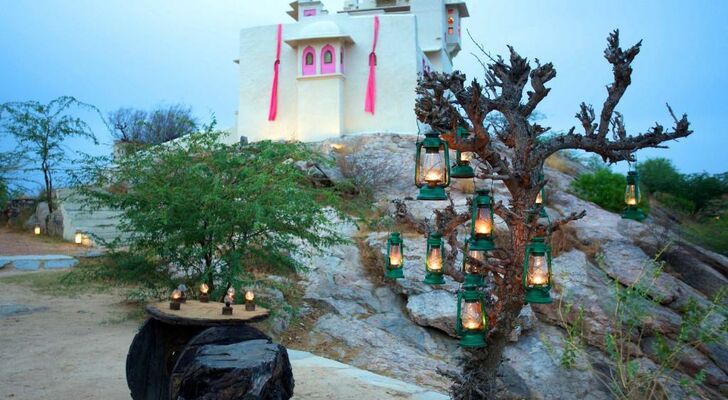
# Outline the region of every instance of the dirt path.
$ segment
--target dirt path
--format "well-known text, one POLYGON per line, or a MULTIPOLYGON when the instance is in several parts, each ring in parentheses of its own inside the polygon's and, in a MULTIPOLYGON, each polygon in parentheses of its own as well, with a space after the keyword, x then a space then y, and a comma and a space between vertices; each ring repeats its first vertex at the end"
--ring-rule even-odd
POLYGON ((87 252, 88 248, 80 247, 72 243, 64 242, 54 238, 50 238, 44 235, 36 236, 29 232, 19 232, 3 227, 0 230, 0 255, 33 255, 56 254, 70 255, 72 256, 87 252))
MULTIPOLYGON (((0 270, 0 399, 57 400, 79 400, 90 399, 119 400, 130 398, 125 377, 125 362, 129 345, 138 328, 140 321, 127 319, 127 315, 132 309, 124 304, 122 295, 106 294, 81 294, 74 297, 39 294, 18 279, 38 278, 61 273, 56 271, 26 272, 21 274, 0 270)), ((358 400, 373 399, 382 400, 395 399, 440 400, 446 397, 418 387, 303 352, 290 352, 296 383, 294 400, 358 400)))
POLYGON ((28 314, 0 317, 0 399, 97 399, 114 400, 129 399, 125 378, 125 359, 129 344, 138 326, 138 322, 125 320, 127 308, 121 304, 121 297, 101 294, 82 295, 77 298, 43 296, 34 293, 24 286, 11 285, 0 282, 0 305, 28 306, 39 310, 28 314))

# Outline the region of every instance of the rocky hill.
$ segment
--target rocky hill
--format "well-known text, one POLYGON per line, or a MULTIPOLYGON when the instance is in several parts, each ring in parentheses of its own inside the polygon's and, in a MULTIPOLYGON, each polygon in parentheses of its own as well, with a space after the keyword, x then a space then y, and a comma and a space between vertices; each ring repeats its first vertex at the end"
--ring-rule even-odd
MULTIPOLYGON (((611 362, 606 352, 611 351, 607 338, 614 329, 614 309, 620 289, 648 276, 651 282, 645 295, 656 302, 643 302, 643 317, 635 324, 640 337, 629 343, 634 363, 647 370, 656 367, 658 356, 654 344, 662 337, 669 343, 679 335, 694 302, 708 306, 710 298, 728 287, 728 259, 685 242, 651 219, 641 223, 621 218, 569 193, 569 185, 575 176, 561 171, 581 171, 585 167, 567 160, 572 166, 558 170, 547 167, 545 173, 548 180, 547 209, 552 218, 586 209, 587 216, 553 238, 554 257, 554 304, 524 308, 520 326, 512 333, 500 376, 511 395, 520 398, 570 399, 611 399, 609 388, 611 362), (572 352, 575 339, 574 326, 578 326, 582 351, 572 352), (660 253, 664 266, 652 261, 660 253)), ((437 371, 457 368, 457 359, 461 352, 454 334, 457 283, 446 277, 447 284, 436 287, 423 284, 425 237, 397 221, 402 203, 413 220, 423 222, 433 217, 433 211, 450 203, 413 201, 418 191, 413 183, 415 136, 381 135, 349 137, 320 143, 319 148, 338 160, 336 168, 315 167, 310 169, 324 181, 352 177, 357 185, 374 191, 375 204, 371 212, 379 223, 341 224, 339 230, 353 241, 306 261, 310 269, 305 279, 304 329, 283 335, 295 336, 297 345, 314 349, 359 367, 446 392, 450 382, 437 371), (382 274, 386 237, 393 226, 403 231, 405 243, 405 279, 385 283, 382 274)), ((678 354, 678 371, 667 372, 675 379, 663 380, 658 387, 669 399, 701 398, 676 382, 698 378, 703 396, 716 399, 728 395, 728 346, 713 344, 694 349, 688 348, 678 354)), ((462 211, 473 188, 472 182, 458 182, 449 190, 456 209, 462 211)), ((724 307, 710 316, 710 323, 725 323, 724 307)), ((496 198, 507 203, 507 192, 495 184, 496 198)), ((497 221, 497 231, 505 234, 505 223, 497 221)))

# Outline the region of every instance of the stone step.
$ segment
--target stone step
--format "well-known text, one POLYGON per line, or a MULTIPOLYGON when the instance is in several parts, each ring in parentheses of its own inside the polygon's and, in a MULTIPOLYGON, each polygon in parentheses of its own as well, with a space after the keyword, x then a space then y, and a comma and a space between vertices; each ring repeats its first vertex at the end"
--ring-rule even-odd
POLYGON ((58 269, 62 269, 74 267, 78 262, 77 258, 65 255, 23 255, 21 256, 0 256, 0 269, 4 268, 8 266, 12 266, 16 269, 21 270, 58 269))
POLYGON ((293 399, 321 400, 326 399, 349 400, 378 399, 376 400, 401 399, 424 400, 448 400, 448 396, 413 384, 380 375, 329 359, 313 355, 312 353, 288 349, 288 354, 293 370, 295 386, 293 399))

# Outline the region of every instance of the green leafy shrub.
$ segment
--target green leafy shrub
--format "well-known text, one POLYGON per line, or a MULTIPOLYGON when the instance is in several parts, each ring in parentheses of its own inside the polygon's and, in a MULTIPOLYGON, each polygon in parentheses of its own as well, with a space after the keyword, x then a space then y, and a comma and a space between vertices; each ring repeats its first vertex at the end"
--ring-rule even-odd
POLYGON ((214 295, 232 285, 237 289, 256 272, 292 272, 306 267, 302 260, 312 252, 346 241, 336 231, 334 222, 349 219, 338 210, 340 199, 333 188, 316 187, 298 164, 322 159, 303 144, 262 141, 243 146, 230 147, 221 143, 221 133, 208 128, 206 132, 187 135, 175 141, 130 154, 115 161, 113 175, 98 166, 93 168, 88 181, 79 183, 80 190, 90 199, 89 207, 109 207, 120 210, 122 214, 119 229, 128 235, 127 243, 132 254, 149 254, 156 263, 148 264, 141 261, 133 266, 148 270, 151 278, 161 265, 172 270, 191 287, 203 281, 209 284, 214 295), (95 189, 101 187, 116 187, 125 186, 127 190, 106 191, 95 189))
POLYGON ((656 192, 653 196, 660 204, 666 207, 671 210, 681 212, 681 213, 692 214, 695 210, 695 204, 691 201, 682 197, 667 193, 660 192, 656 192))
POLYGON ((683 181, 683 177, 677 170, 671 161, 665 158, 653 158, 637 164, 636 168, 639 174, 641 182, 647 193, 661 192, 676 195, 680 194, 679 189, 683 181))
POLYGON ((571 184, 572 189, 576 195, 585 200, 590 201, 609 211, 618 212, 624 208, 624 193, 626 185, 626 178, 620 174, 611 172, 609 169, 599 169, 592 173, 587 173, 579 175, 571 184))

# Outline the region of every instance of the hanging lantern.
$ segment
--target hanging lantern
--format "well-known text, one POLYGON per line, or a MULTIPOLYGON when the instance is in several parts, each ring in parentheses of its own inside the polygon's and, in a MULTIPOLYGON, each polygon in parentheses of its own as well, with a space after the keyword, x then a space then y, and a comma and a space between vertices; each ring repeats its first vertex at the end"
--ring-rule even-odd
POLYGON ((458 292, 456 331, 461 338, 460 343, 461 347, 483 347, 486 345, 485 336, 487 325, 485 314, 484 299, 483 293, 479 291, 467 288, 458 292))
POLYGON ((471 239, 470 250, 475 249, 485 251, 493 250, 495 247, 493 240, 494 220, 492 200, 487 189, 482 189, 477 191, 477 196, 472 200, 471 233, 471 239))
POLYGON ((36 235, 36 236, 41 234, 41 226, 38 224, 37 223, 34 227, 34 235, 36 235))
POLYGON ((626 207, 622 213, 622 218, 640 221, 645 220, 646 215, 638 206, 641 201, 641 193, 639 187, 639 177, 637 171, 629 171, 627 177, 627 185, 625 191, 625 201, 626 207))
POLYGON ((385 276, 386 278, 395 279, 404 278, 403 269, 403 263, 404 259, 403 254, 403 242, 399 232, 392 232, 387 242, 387 252, 385 276))
POLYGON ((484 285, 484 275, 481 267, 477 262, 485 263, 486 259, 486 251, 482 250, 471 244, 470 240, 466 245, 464 252, 463 262, 464 286, 469 287, 478 287, 484 285))
MULTIPOLYGON (((546 199, 545 188, 546 187, 542 187, 538 193, 535 200, 535 208, 541 207, 539 214, 541 218, 548 218, 547 213, 545 207, 543 207, 546 199)), ((543 181, 544 177, 543 173, 540 173, 538 179, 539 183, 543 181)))
POLYGON ((75 232, 74 239, 75 244, 80 245, 82 244, 84 235, 83 234, 80 230, 76 230, 75 232))
POLYGON ((551 278, 552 274, 551 269, 551 252, 550 248, 543 237, 534 237, 526 247, 524 263, 524 270, 522 280, 525 291, 525 300, 527 303, 546 304, 553 302, 549 293, 551 286, 551 278))
MULTIPOLYGON (((466 179, 475 177, 474 171, 470 163, 472 156, 472 152, 463 152, 457 149, 456 154, 456 163, 452 169, 451 175, 453 178, 466 179)), ((463 127, 458 127, 456 133, 456 137, 465 139, 469 137, 470 135, 469 131, 463 127)))
POLYGON ((441 234, 436 232, 430 234, 427 240, 426 257, 426 275, 424 281, 425 284, 439 285, 445 283, 443 275, 444 273, 444 248, 441 234))
POLYGON ((420 190, 417 200, 446 200, 447 198, 444 188, 450 185, 449 151, 447 143, 441 140, 437 133, 428 133, 423 141, 417 144, 416 157, 415 184, 420 190), (421 153, 424 147, 424 154, 421 153))

